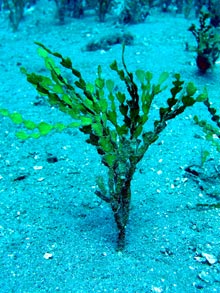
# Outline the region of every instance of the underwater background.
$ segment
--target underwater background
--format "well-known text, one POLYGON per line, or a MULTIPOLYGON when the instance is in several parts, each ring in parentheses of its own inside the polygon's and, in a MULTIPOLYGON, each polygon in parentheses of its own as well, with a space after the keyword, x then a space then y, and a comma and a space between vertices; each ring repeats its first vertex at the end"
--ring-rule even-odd
MULTIPOLYGON (((97 175, 106 176, 106 169, 95 149, 85 141, 86 137, 77 129, 69 129, 62 132, 51 132, 48 136, 37 139, 19 140, 15 135, 20 126, 1 116, 0 147, 0 257, 1 261, 0 292, 30 293, 41 292, 111 293, 186 292, 220 292, 220 208, 211 208, 213 204, 218 204, 220 200, 219 152, 205 137, 204 131, 193 120, 194 114, 210 122, 210 116, 203 104, 198 103, 170 122, 155 143, 151 145, 138 166, 132 182, 132 199, 124 252, 115 252, 117 231, 112 212, 108 205, 95 195, 97 175), (210 156, 203 159, 207 150, 210 156)), ((42 121, 70 123, 72 119, 54 107, 49 106, 44 97, 39 95, 19 69, 24 66, 31 73, 46 74, 45 65, 38 55, 35 40, 53 50, 71 58, 75 68, 81 72, 86 80, 92 82, 97 76, 97 67, 101 64, 104 77, 113 79, 120 89, 120 81, 109 66, 115 59, 121 65, 122 43, 125 43, 125 62, 130 73, 138 69, 150 70, 156 80, 164 70, 170 74, 180 73, 183 80, 194 82, 200 92, 206 86, 211 104, 219 109, 220 90, 219 44, 220 6, 219 1, 206 1, 192 0, 180 1, 128 0, 106 1, 90 0, 86 1, 2 0, 0 4, 0 107, 19 112, 26 118, 38 122, 42 121), (211 26, 211 36, 207 44, 204 38, 200 48, 197 40, 189 29, 192 24, 201 29, 201 10, 208 14, 208 23, 205 27, 211 26), (198 63, 198 56, 206 44, 209 48, 204 53, 216 56, 208 69, 198 63)), ((168 88, 152 102, 153 119, 160 105, 166 102, 171 84, 168 79, 168 88)))

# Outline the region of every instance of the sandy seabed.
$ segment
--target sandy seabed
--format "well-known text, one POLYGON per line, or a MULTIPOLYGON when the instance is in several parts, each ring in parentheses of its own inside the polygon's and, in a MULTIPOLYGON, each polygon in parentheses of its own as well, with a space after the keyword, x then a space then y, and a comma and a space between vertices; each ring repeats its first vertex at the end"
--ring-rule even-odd
MULTIPOLYGON (((197 104, 175 119, 170 121, 157 142, 151 146, 138 166, 132 185, 132 201, 129 224, 127 228, 126 248, 123 253, 115 253, 117 232, 111 209, 94 194, 96 187, 95 179, 97 175, 106 173, 94 148, 85 143, 85 137, 77 129, 59 133, 54 133, 36 140, 18 141, 14 135, 19 128, 6 118, 1 118, 0 179, 0 253, 1 259, 0 292, 31 293, 40 292, 109 293, 188 292, 220 292, 220 209, 197 209, 197 203, 214 203, 219 201, 218 195, 210 190, 218 191, 220 187, 218 170, 219 155, 205 139, 202 130, 194 124, 192 117, 196 114, 205 120, 210 118, 203 104, 197 104), (188 166, 201 166, 201 153, 207 149, 211 152, 210 158, 202 168, 208 177, 194 179, 183 170, 188 166), (47 160, 54 156, 57 160, 47 160)), ((45 69, 42 61, 37 55, 35 41, 40 41, 53 50, 71 58, 76 68, 90 81, 95 79, 98 63, 102 66, 103 74, 117 81, 117 77, 108 67, 113 60, 121 61, 121 45, 112 46, 108 51, 100 50, 89 52, 83 50, 88 42, 93 38, 98 38, 113 30, 125 29, 135 36, 134 45, 126 47, 125 58, 130 72, 140 68, 151 71, 156 79, 164 70, 172 74, 178 71, 185 81, 193 81, 201 92, 206 85, 212 103, 219 108, 219 70, 218 65, 205 75, 199 74, 195 64, 195 53, 184 50, 186 42, 195 44, 192 36, 187 30, 194 19, 187 20, 181 15, 176 16, 154 12, 141 24, 127 26, 123 28, 115 24, 113 19, 108 17, 106 23, 98 23, 94 14, 85 15, 84 19, 67 19, 66 24, 61 26, 56 23, 52 9, 36 6, 34 12, 26 16, 25 20, 21 23, 17 32, 13 33, 2 12, 0 16, 0 107, 20 112, 28 119, 39 121, 56 122, 60 121, 68 123, 70 119, 40 99, 34 89, 20 72, 20 67, 24 66, 31 72, 44 73, 45 69)), ((155 101, 153 106, 155 110, 166 101, 170 94, 168 90, 155 101)))

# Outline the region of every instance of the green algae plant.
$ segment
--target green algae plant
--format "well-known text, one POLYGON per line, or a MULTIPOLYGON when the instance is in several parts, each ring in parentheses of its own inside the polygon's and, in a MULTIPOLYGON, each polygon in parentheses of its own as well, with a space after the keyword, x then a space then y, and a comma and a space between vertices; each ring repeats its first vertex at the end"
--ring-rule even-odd
POLYGON ((25 6, 27 5, 28 1, 26 0, 5 0, 3 1, 4 7, 5 10, 6 8, 9 12, 9 20, 13 30, 13 32, 17 31, 19 24, 23 18, 24 14, 25 6))
POLYGON ((217 115, 217 110, 212 105, 208 98, 204 101, 204 105, 208 108, 207 109, 211 116, 212 124, 207 122, 206 120, 202 120, 197 117, 199 116, 194 116, 194 120, 196 124, 197 124, 201 127, 204 132, 206 136, 205 135, 206 140, 210 141, 219 153, 220 151, 220 141, 219 143, 220 135, 220 116, 218 113, 217 115))
POLYGON ((86 142, 94 146, 101 157, 101 162, 107 167, 108 173, 106 180, 102 177, 97 178, 98 190, 94 193, 111 207, 118 230, 117 250, 123 250, 125 245, 125 235, 129 214, 131 198, 131 183, 137 166, 150 146, 158 139, 159 135, 167 125, 167 121, 172 119, 184 112, 186 108, 206 99, 207 95, 206 91, 197 95, 197 89, 192 82, 186 83, 182 81, 179 74, 174 74, 172 85, 165 106, 159 108, 158 118, 153 121, 153 126, 149 129, 152 124, 152 119, 148 119, 154 98, 167 88, 164 84, 169 75, 163 72, 155 85, 152 80, 153 76, 151 72, 138 69, 134 74, 128 71, 124 58, 124 45, 122 52, 122 69, 119 68, 118 64, 115 60, 110 66, 126 89, 124 93, 118 90, 113 80, 103 78, 101 66, 98 66, 97 76, 94 83, 86 82, 81 73, 73 67, 70 57, 65 58, 59 53, 52 51, 40 43, 36 43, 38 47, 38 53, 44 59, 46 68, 51 75, 47 76, 27 72, 24 68, 20 69, 26 76, 28 81, 35 87, 39 94, 45 96, 49 104, 70 116, 74 121, 69 124, 57 123, 53 125, 45 122, 35 123, 29 120, 25 120, 20 113, 11 113, 5 109, 1 109, 0 114, 10 118, 14 123, 19 124, 25 128, 17 133, 17 137, 21 139, 36 138, 46 135, 52 131, 62 131, 69 127, 76 127, 87 136, 86 142), (71 84, 64 76, 63 71, 70 70, 74 80, 71 84), (60 65, 55 64, 55 59, 59 60, 60 65))
POLYGON ((197 27, 193 24, 189 27, 189 31, 191 31, 195 38, 197 43, 197 47, 194 49, 197 54, 196 61, 197 66, 200 70, 201 72, 205 73, 208 69, 213 67, 218 58, 220 54, 220 41, 219 28, 214 27, 211 23, 211 17, 212 15, 204 10, 201 10, 199 18, 199 27, 197 27))
POLYGON ((97 11, 99 19, 100 22, 104 22, 105 20, 106 15, 107 13, 110 9, 112 3, 111 2, 113 1, 109 0, 98 0, 97 7, 98 5, 97 11))
MULTIPOLYGON (((220 152, 220 140, 219 142, 220 136, 220 116, 217 110, 216 109, 209 100, 209 99, 204 100, 204 104, 206 107, 211 117, 211 122, 201 119, 198 116, 194 116, 194 120, 196 124, 200 126, 205 134, 205 138, 206 140, 211 142, 212 145, 216 148, 217 152, 220 152)), ((213 204, 205 203, 197 204, 198 207, 210 209, 208 208, 220 208, 220 202, 216 202, 218 203, 211 203, 213 204)), ((209 151, 205 150, 203 153, 205 154, 203 159, 202 166, 207 160, 207 159, 210 155, 209 151)), ((215 177, 214 176, 216 182, 219 176, 219 172, 217 166, 215 166, 215 172, 216 170, 215 177)), ((216 191, 217 192, 212 192, 212 197, 215 197, 214 193, 216 193, 218 200, 219 198, 219 191, 217 187, 216 186, 216 191)))

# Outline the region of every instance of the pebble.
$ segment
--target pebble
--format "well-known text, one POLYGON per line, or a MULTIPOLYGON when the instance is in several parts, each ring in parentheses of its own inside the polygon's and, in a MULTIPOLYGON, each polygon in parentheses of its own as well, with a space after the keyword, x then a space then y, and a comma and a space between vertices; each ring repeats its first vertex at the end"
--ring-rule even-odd
POLYGON ((43 259, 48 259, 46 260, 51 259, 53 258, 53 254, 51 253, 45 253, 43 257, 45 258, 43 259))
POLYGON ((198 275, 198 278, 207 283, 211 283, 213 281, 212 278, 209 273, 205 271, 201 271, 198 275))

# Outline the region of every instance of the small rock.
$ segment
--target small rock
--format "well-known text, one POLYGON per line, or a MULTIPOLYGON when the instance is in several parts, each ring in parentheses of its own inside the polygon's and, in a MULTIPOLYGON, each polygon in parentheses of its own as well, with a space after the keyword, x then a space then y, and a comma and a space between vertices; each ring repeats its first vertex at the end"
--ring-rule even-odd
POLYGON ((48 163, 54 163, 58 162, 58 158, 55 156, 50 156, 46 159, 48 163))
POLYGON ((26 174, 21 174, 23 175, 19 175, 12 180, 14 181, 21 181, 27 178, 29 176, 26 174))
POLYGON ((217 259, 214 255, 202 252, 202 256, 205 257, 206 261, 211 265, 212 265, 218 262, 218 261, 217 259))
POLYGON ((206 262, 206 259, 203 257, 199 256, 195 256, 194 258, 197 262, 204 263, 206 262))
POLYGON ((198 278, 207 283, 213 282, 212 281, 212 279, 208 272, 204 271, 203 271, 198 274, 198 278))

